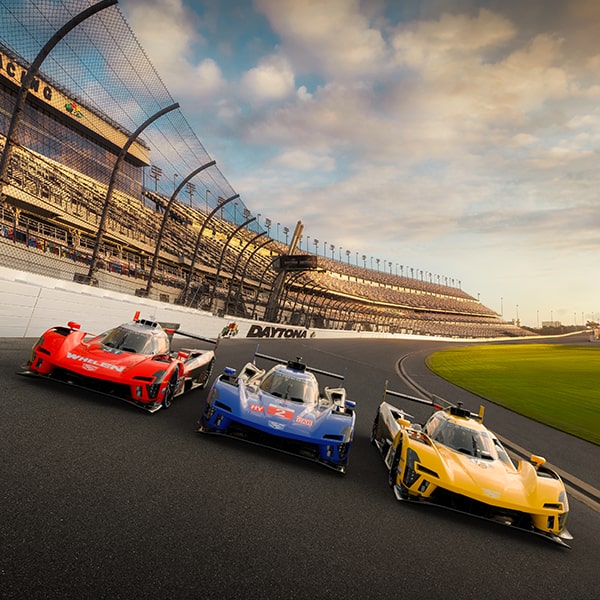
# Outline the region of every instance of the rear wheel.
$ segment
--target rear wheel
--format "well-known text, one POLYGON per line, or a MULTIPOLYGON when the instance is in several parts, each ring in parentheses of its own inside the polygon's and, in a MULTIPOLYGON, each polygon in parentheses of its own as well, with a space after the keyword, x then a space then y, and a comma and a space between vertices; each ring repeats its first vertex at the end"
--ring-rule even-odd
POLYGON ((170 378, 165 391, 164 398, 162 402, 162 407, 166 409, 170 408, 177 388, 178 382, 178 373, 176 369, 175 369, 170 378))
POLYGON ((213 357, 209 363, 205 372, 199 376, 199 385, 200 389, 205 389, 207 386, 211 375, 214 368, 215 358, 213 357))

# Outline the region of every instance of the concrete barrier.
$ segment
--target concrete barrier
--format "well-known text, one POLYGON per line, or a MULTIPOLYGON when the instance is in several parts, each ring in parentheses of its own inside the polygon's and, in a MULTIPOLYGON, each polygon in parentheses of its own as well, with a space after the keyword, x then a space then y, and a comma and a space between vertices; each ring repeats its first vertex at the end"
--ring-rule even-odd
POLYGON ((375 332, 313 329, 255 321, 231 316, 219 317, 207 312, 123 293, 0 266, 0 338, 23 337, 36 337, 52 326, 65 325, 69 321, 78 322, 83 330, 92 333, 100 333, 120 323, 129 321, 138 310, 142 318, 167 323, 178 323, 182 330, 208 337, 217 337, 234 324, 235 337, 263 339, 335 338, 422 339, 432 339, 458 342, 473 340, 375 332))

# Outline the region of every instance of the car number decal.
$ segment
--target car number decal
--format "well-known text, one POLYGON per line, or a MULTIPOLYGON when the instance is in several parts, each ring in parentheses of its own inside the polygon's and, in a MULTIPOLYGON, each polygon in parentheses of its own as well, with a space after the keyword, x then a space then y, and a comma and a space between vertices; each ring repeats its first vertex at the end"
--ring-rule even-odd
POLYGON ((277 416, 289 420, 293 419, 294 415, 294 411, 287 409, 274 405, 269 405, 267 412, 270 415, 277 416))

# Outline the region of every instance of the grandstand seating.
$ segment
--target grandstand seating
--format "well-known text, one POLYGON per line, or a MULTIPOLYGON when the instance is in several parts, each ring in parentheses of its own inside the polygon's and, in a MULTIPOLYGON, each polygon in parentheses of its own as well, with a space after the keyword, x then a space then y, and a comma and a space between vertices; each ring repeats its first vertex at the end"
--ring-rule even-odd
MULTIPOLYGON (((421 279, 395 275, 319 256, 319 269, 288 277, 277 312, 278 321, 300 326, 463 337, 491 337, 529 334, 517 326, 502 322, 498 315, 459 288, 421 279)), ((90 264, 107 192, 106 186, 68 167, 21 146, 16 146, 11 155, 6 192, 12 201, 0 205, 0 260, 6 265, 49 274, 54 277, 84 280, 90 264)), ((257 233, 243 228, 234 235, 238 225, 216 215, 204 229, 207 213, 181 202, 173 202, 167 216, 152 286, 155 295, 161 300, 183 302, 196 308, 252 318, 264 318, 276 273, 271 267, 274 257, 287 252, 287 247, 275 239, 257 249, 264 240, 250 241, 257 233), (200 230, 203 237, 193 267, 188 294, 183 294, 200 230)), ((146 287, 157 239, 169 200, 155 191, 143 190, 139 198, 114 189, 94 280, 99 285, 131 293, 142 293, 146 287)), ((0 150, 5 141, 0 136, 0 150)))

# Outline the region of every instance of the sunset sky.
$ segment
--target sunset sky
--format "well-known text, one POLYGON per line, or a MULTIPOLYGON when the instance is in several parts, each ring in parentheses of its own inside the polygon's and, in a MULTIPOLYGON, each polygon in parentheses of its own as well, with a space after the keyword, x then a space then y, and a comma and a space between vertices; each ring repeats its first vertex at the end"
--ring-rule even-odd
POLYGON ((250 209, 284 228, 301 220, 312 250, 331 255, 330 244, 345 261, 380 260, 379 268, 451 281, 509 320, 519 317, 524 325, 534 326, 553 319, 568 324, 600 319, 600 201, 600 2, 593 0, 558 1, 394 0, 120 0, 118 5, 169 90, 210 155, 250 209))

